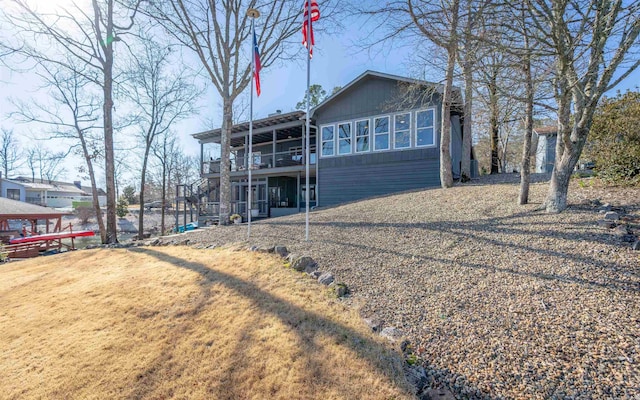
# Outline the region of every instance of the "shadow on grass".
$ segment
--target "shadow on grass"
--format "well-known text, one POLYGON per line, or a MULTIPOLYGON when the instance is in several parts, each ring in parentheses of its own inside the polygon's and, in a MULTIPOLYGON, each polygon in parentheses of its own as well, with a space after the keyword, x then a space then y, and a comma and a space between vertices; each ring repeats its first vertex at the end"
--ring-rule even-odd
MULTIPOLYGON (((192 262, 148 248, 132 248, 130 251, 151 256, 179 268, 183 268, 198 273, 201 277, 203 305, 211 295, 211 287, 215 284, 220 284, 249 300, 253 307, 277 318, 296 335, 299 348, 306 359, 308 380, 328 379, 330 375, 314 359, 321 354, 322 349, 317 340, 323 336, 332 338, 334 342, 347 347, 381 374, 387 376, 390 372, 394 374, 402 374, 401 368, 395 355, 387 353, 380 344, 363 335, 349 327, 326 318, 318 313, 306 310, 296 305, 285 301, 263 290, 253 283, 225 273, 211 269, 200 263, 192 262), (388 355, 382 359, 377 356, 380 352, 365 351, 368 349, 379 349, 388 355), (314 329, 305 329, 309 325, 314 329)), ((239 359, 247 359, 241 354, 248 346, 244 346, 243 342, 251 339, 251 332, 249 328, 240 338, 235 351, 239 359)), ((147 369, 143 376, 155 373, 170 355, 164 352, 147 369)), ((228 393, 233 393, 233 388, 226 385, 224 398, 242 398, 243 393, 236 393, 230 397, 228 393)), ((232 382, 234 371, 228 368, 223 374, 225 382, 232 382)), ((223 393, 212 393, 213 398, 223 398, 223 393)), ((200 313, 202 307, 195 306, 193 314, 200 313)), ((145 393, 137 392, 136 397, 143 397, 145 393)), ((149 387, 147 393, 152 391, 154 387, 149 387)))

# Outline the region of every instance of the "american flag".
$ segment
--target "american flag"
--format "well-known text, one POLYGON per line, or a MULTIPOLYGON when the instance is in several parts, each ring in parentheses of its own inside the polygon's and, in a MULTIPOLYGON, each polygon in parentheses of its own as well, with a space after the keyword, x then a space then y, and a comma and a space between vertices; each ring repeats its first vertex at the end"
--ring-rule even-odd
POLYGON ((312 23, 316 21, 320 18, 320 13, 318 5, 315 0, 311 0, 311 23, 309 27, 310 35, 310 46, 307 42, 307 26, 309 23, 309 19, 308 15, 309 11, 309 1, 305 2, 304 9, 304 18, 302 30, 303 38, 302 44, 309 49, 309 55, 312 59, 313 53, 314 37, 312 23))
POLYGON ((257 96, 260 96, 261 92, 260 83, 260 78, 259 74, 261 69, 260 55, 256 37, 255 32, 253 32, 253 44, 254 50, 253 54, 254 60, 254 75, 256 87, 257 96))

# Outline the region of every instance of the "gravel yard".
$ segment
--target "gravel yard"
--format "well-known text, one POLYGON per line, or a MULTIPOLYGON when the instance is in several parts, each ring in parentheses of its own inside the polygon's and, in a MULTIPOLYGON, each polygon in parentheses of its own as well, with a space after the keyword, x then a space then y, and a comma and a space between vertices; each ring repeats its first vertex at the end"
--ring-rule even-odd
MULTIPOLYGON (((348 301, 359 307, 364 317, 375 317, 404 332, 427 370, 433 384, 448 386, 456 395, 473 398, 640 398, 640 253, 597 222, 604 216, 588 200, 599 199, 603 203, 624 207, 637 236, 640 232, 640 188, 608 189, 590 187, 589 180, 572 182, 569 210, 554 216, 539 210, 549 185, 537 182, 531 186, 531 205, 517 206, 518 175, 496 177, 489 177, 447 190, 434 189, 400 194, 314 211, 311 215, 310 242, 304 242, 304 214, 254 222, 250 245, 285 245, 293 253, 311 255, 324 271, 330 271, 352 291, 348 301)), ((218 244, 246 242, 246 225, 211 228, 188 233, 191 243, 218 244)))

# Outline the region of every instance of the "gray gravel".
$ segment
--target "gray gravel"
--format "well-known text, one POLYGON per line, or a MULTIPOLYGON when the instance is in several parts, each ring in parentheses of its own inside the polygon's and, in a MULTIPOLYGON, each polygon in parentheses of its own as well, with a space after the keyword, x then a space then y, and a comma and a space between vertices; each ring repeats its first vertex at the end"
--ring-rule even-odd
POLYGON ((405 333, 427 370, 432 384, 447 386, 460 398, 640 398, 640 253, 598 223, 602 216, 588 200, 598 198, 615 206, 624 206, 629 224, 637 229, 640 206, 640 189, 600 189, 575 182, 570 193, 570 209, 552 216, 539 210, 548 186, 543 183, 532 184, 531 205, 517 206, 517 175, 486 178, 446 190, 434 189, 400 194, 315 211, 311 215, 311 242, 304 242, 304 214, 253 223, 251 243, 246 241, 246 225, 208 228, 189 233, 190 243, 221 244, 238 242, 259 246, 286 245, 291 252, 311 255, 319 264, 320 270, 332 272, 338 282, 347 283, 351 293, 347 300, 360 307, 363 317, 380 319, 385 327, 396 327, 405 333))

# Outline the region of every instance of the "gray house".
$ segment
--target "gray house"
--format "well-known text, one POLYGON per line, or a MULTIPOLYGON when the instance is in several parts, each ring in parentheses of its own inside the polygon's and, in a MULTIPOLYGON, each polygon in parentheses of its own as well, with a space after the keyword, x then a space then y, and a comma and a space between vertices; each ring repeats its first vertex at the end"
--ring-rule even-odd
MULTIPOLYGON (((311 206, 325 206, 407 190, 439 186, 441 99, 442 85, 371 71, 366 71, 313 109, 311 115, 312 121, 310 159, 311 167, 309 195, 306 191, 304 156, 305 112, 277 113, 253 122, 253 155, 247 158, 248 122, 232 126, 231 151, 231 167, 233 212, 244 214, 247 210, 247 169, 252 168, 252 194, 254 215, 270 217, 299 212, 308 200, 311 206)), ((220 128, 192 135, 201 143, 202 175, 203 179, 199 193, 201 213, 216 215, 219 197, 220 161, 214 158, 220 146, 220 128)), ((462 154, 462 107, 453 107, 449 117, 452 125, 451 153, 454 177, 459 177, 462 154)), ((472 175, 477 177, 477 162, 472 160, 472 175)), ((454 93, 456 99, 461 100, 460 90, 456 89, 454 93)))

